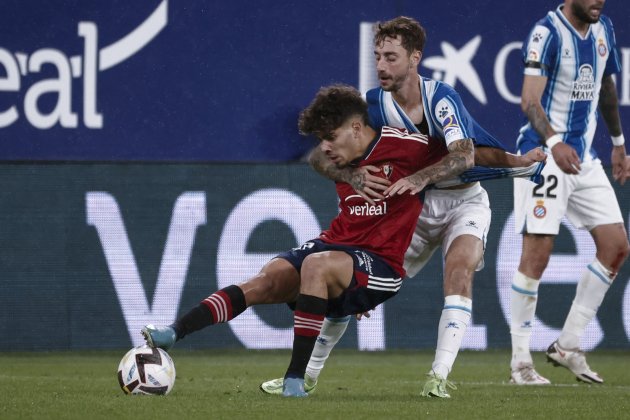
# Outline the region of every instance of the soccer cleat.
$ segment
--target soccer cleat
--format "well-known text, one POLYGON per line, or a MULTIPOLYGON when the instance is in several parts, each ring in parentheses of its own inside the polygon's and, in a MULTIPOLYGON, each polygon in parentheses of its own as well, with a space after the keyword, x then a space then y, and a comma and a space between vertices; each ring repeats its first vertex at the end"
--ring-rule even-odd
POLYGON ((304 388, 304 378, 284 378, 283 384, 282 395, 285 397, 308 397, 308 392, 307 394, 304 388))
POLYGON ((603 378, 597 373, 591 370, 586 361, 585 354, 579 350, 570 350, 562 349, 558 344, 556 340, 549 347, 546 353, 548 362, 550 362, 555 366, 561 366, 566 368, 572 372, 580 382, 600 384, 604 382, 603 378))
POLYGON ((511 374, 510 383, 518 385, 547 385, 551 383, 550 381, 542 376, 535 371, 533 363, 524 363, 520 362, 517 367, 511 370, 511 374))
MULTIPOLYGON (((260 386, 261 391, 268 394, 275 395, 282 395, 283 391, 284 378, 278 378, 262 383, 260 386)), ((314 392, 317 386, 317 380, 313 379, 306 374, 304 384, 304 389, 306 393, 310 394, 314 392)))
POLYGON ((424 385, 421 396, 426 397, 430 397, 449 398, 451 397, 447 390, 448 387, 453 390, 457 389, 455 385, 451 382, 437 374, 433 370, 427 374, 428 378, 424 385))
POLYGON ((167 351, 176 343, 176 334, 174 329, 168 326, 157 327, 152 324, 144 326, 141 332, 150 348, 160 348, 167 351))

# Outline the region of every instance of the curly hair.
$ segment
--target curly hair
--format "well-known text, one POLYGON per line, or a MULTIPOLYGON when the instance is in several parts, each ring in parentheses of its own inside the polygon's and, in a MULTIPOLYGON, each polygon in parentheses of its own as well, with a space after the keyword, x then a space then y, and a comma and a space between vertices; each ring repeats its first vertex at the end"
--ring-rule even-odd
POLYGON ((357 89, 351 86, 340 84, 333 85, 320 88, 312 102, 300 113, 298 123, 299 130, 302 135, 313 135, 320 140, 327 139, 332 141, 333 131, 340 127, 351 117, 357 115, 361 117, 365 125, 369 124, 368 106, 357 89))
POLYGON ((379 22, 375 24, 374 44, 379 45, 384 42, 386 37, 393 38, 400 36, 403 48, 410 54, 415 50, 422 52, 426 41, 426 32, 419 22, 412 18, 404 16, 401 16, 385 22, 379 22))

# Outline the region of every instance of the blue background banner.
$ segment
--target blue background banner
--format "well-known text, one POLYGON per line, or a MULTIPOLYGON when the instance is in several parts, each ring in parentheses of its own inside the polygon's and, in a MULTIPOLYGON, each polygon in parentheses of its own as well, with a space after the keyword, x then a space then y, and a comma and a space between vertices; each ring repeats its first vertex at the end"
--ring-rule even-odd
MULTIPOLYGON (((139 330, 148 323, 169 324, 216 290, 240 282, 256 274, 270 258, 317 236, 338 212, 334 183, 321 177, 304 164, 71 164, 1 164, 0 173, 3 185, 0 193, 0 351, 28 350, 122 348, 143 343, 139 330)), ((520 235, 515 232, 512 211, 512 182, 504 179, 485 183, 494 210, 485 255, 485 268, 474 276, 473 316, 462 345, 466 349, 510 348, 508 313, 511 283, 520 255, 520 235)), ((369 319, 353 322, 341 345, 358 349, 434 348, 443 299, 441 255, 439 251, 416 277, 405 280, 399 294, 376 309, 369 319)), ((584 268, 594 260, 595 250, 588 232, 576 230, 564 222, 540 288, 537 314, 532 337, 533 350, 543 350, 558 337, 584 268)), ((227 324, 218 325, 188 337, 177 346, 181 348, 291 348, 293 316, 286 304, 252 307, 227 324)), ((625 264, 610 289, 595 319, 588 325, 581 348, 630 348, 630 266, 625 264)), ((616 188, 625 221, 630 211, 630 189, 616 188)))
MULTIPOLYGON (((473 116, 512 150, 522 118, 518 101, 522 77, 518 48, 533 24, 556 4, 545 1, 510 2, 453 0, 448 2, 388 1, 381 0, 296 2, 235 0, 224 2, 157 0, 121 1, 69 0, 5 0, 0 18, 0 135, 3 161, 177 161, 283 162, 300 159, 313 144, 297 134, 296 117, 320 86, 341 81, 364 89, 374 86, 371 37, 363 24, 407 14, 416 18, 427 28, 428 38, 420 73, 447 81, 456 87, 473 116)), ((614 20, 624 68, 617 81, 623 122, 630 116, 630 31, 624 21, 628 14, 626 1, 607 1, 604 12, 614 20)), ((602 122, 595 143, 605 163, 610 157, 610 143, 602 122)))

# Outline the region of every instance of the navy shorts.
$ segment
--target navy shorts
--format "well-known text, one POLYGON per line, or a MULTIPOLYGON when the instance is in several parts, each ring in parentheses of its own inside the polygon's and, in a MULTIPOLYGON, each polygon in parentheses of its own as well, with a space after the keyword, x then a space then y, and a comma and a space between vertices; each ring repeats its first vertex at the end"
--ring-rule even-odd
MULTIPOLYGON (((290 251, 279 254, 276 258, 282 258, 291 263, 299 273, 304 259, 311 254, 332 250, 345 252, 352 257, 354 265, 354 272, 350 284, 338 298, 329 299, 326 317, 339 317, 366 312, 373 309, 378 305, 397 294, 402 284, 402 277, 379 257, 361 249, 347 246, 328 244, 318 239, 314 239, 305 243, 299 247, 294 248, 290 251)), ((293 310, 295 303, 289 305, 293 310)))

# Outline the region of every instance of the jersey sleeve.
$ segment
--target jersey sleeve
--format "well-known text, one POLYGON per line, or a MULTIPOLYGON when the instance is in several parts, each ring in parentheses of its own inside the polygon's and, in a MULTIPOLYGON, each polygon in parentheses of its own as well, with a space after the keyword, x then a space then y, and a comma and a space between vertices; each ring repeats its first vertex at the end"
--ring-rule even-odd
MULTIPOLYGON (((607 39, 607 43, 610 49, 610 53, 608 57, 604 71, 605 76, 621 72, 621 63, 615 35, 613 26, 611 20, 606 16, 602 16, 601 20, 605 27, 606 35, 607 39)), ((598 42, 596 48, 600 49, 602 48, 602 44, 598 42)))
POLYGON ((433 98, 431 109, 433 120, 437 122, 447 146, 453 142, 458 140, 474 138, 473 120, 463 104, 459 95, 453 88, 445 84, 441 84, 433 98))
POLYGON ((524 74, 527 75, 549 77, 549 71, 553 66, 557 59, 558 41, 557 34, 551 25, 547 25, 544 19, 536 25, 530 33, 523 45, 522 52, 523 59, 525 66, 524 74))
POLYGON ((382 106, 382 101, 380 97, 381 90, 377 88, 370 90, 366 92, 365 99, 368 104, 368 112, 370 121, 370 125, 376 130, 378 130, 382 127, 386 125, 384 113, 382 106))

